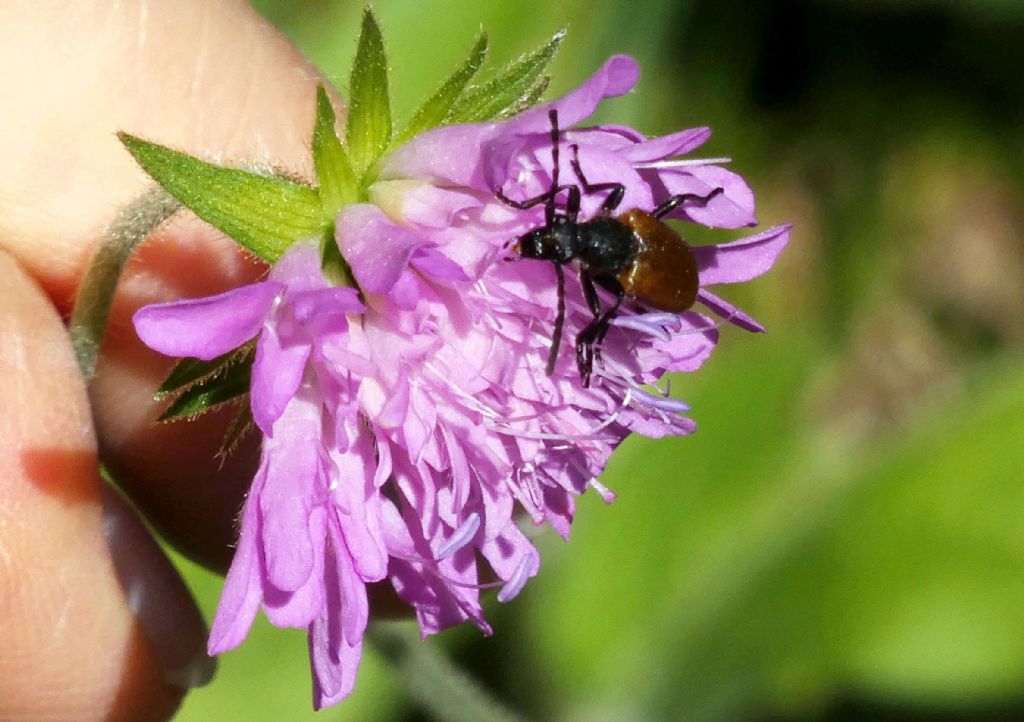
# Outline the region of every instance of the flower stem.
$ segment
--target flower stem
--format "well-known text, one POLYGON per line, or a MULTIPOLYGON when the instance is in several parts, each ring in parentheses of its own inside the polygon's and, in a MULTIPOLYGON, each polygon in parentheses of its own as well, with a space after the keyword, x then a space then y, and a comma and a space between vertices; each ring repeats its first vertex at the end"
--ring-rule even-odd
POLYGON ((92 378, 117 284, 125 264, 138 245, 148 237, 156 227, 181 207, 180 203, 161 188, 154 187, 125 207, 107 228, 81 283, 72 313, 69 330, 76 357, 83 374, 87 380, 92 378))
POLYGON ((431 645, 423 644, 406 624, 393 622, 377 622, 368 627, 367 638, 377 652, 395 668, 404 680, 410 695, 432 718, 449 722, 523 722, 524 718, 513 712, 492 697, 476 682, 431 645))

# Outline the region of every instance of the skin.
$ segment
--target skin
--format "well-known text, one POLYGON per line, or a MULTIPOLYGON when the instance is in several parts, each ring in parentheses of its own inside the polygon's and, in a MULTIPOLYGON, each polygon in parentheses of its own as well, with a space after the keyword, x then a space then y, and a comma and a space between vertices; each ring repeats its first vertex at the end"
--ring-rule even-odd
POLYGON ((88 386, 78 371, 63 327, 91 252, 119 209, 146 190, 149 182, 113 135, 120 129, 210 159, 271 165, 310 177, 309 143, 317 75, 300 54, 246 4, 232 0, 77 0, 7 0, 0 5, 0 139, 0 443, 0 719, 166 720, 189 688, 207 680, 213 669, 205 654, 205 628, 187 590, 131 508, 98 478, 97 457, 102 454, 135 506, 182 551, 213 569, 227 569, 234 522, 255 461, 253 440, 221 468, 213 457, 229 417, 212 415, 192 424, 154 425, 158 409, 151 396, 173 362, 144 348, 131 330, 130 315, 150 302, 220 292, 258 277, 264 269, 239 255, 231 242, 184 213, 168 224, 131 261, 116 300, 96 377, 88 386))

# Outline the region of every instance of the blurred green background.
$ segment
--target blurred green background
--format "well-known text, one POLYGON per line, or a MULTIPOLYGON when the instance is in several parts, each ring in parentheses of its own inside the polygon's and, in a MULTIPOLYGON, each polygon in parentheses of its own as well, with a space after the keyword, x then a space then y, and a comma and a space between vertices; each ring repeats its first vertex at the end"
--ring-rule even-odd
MULTIPOLYGON (((715 356, 699 374, 677 378, 672 388, 691 403, 701 428, 695 437, 657 441, 633 438, 617 454, 603 481, 621 494, 612 508, 585 497, 570 545, 548 532, 539 539, 545 567, 514 604, 489 606, 496 633, 488 640, 466 627, 430 640, 517 710, 533 718, 569 720, 1021 720, 1024 716, 1024 332, 1024 5, 1014 0, 737 1, 482 0, 377 0, 392 62, 394 107, 403 116, 465 55, 480 25, 492 39, 492 62, 500 64, 568 27, 549 96, 572 87, 611 53, 630 52, 644 67, 638 91, 608 103, 601 118, 634 124, 651 134, 710 123, 716 135, 700 153, 729 156, 758 194, 762 223, 795 222, 792 243, 771 275, 727 293, 771 328, 763 338, 728 329, 715 356)), ((336 708, 312 714, 304 636, 259 625, 243 647, 222 657, 219 677, 186 701, 178 720, 426 720, 412 704, 395 672, 368 651, 355 694, 336 708)), ((361 5, 330 1, 261 0, 255 4, 344 91, 361 5)), ((182 563, 208 614, 215 608, 221 580, 182 563)), ((687 236, 720 243, 738 232, 693 233, 687 236)))

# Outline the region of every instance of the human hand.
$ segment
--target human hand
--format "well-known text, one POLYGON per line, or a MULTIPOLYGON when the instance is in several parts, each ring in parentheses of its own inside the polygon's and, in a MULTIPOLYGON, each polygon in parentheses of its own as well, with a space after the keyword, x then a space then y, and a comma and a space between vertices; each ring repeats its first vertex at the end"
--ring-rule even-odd
POLYGON ((254 466, 254 440, 220 467, 215 455, 230 415, 212 413, 193 423, 157 425, 152 393, 173 362, 142 347, 131 328, 130 316, 141 305, 175 297, 208 295, 249 281, 264 269, 238 255, 235 244, 185 213, 171 221, 131 260, 115 301, 95 378, 86 389, 63 325, 88 261, 108 223, 150 184, 114 136, 119 129, 204 157, 270 165, 307 175, 316 71, 244 2, 192 0, 57 3, 18 0, 0 5, 0 67, 5 68, 0 127, 0 356, 0 719, 159 720, 171 716, 187 688, 206 680, 213 668, 205 653, 205 627, 185 587, 144 526, 97 474, 98 449, 129 496, 155 526, 188 555, 215 569, 225 569, 230 559, 235 517, 254 466))

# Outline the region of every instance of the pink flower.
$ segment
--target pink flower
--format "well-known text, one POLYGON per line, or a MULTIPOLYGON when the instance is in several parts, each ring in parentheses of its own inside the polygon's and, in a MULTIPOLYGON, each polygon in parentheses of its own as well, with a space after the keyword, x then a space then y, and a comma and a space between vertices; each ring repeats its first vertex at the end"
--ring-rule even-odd
MULTIPOLYGON (((498 600, 508 602, 539 569, 539 555, 518 524, 519 513, 568 537, 577 496, 591 486, 608 502, 615 496, 597 480, 616 446, 631 432, 652 436, 690 434, 695 428, 685 404, 652 387, 668 371, 696 371, 717 342, 719 321, 694 309, 681 314, 623 309, 604 341, 591 386, 583 388, 572 354, 562 352, 551 376, 545 374, 557 304, 553 264, 518 258, 507 242, 544 223, 542 208, 520 211, 499 201, 496 192, 521 200, 547 191, 552 173, 549 109, 555 108, 564 126, 563 159, 577 145, 579 162, 592 184, 611 180, 625 185, 623 208, 651 209, 672 194, 721 192, 704 204, 683 204, 675 217, 730 229, 754 223, 752 193, 740 177, 709 161, 675 159, 702 144, 710 132, 704 127, 650 140, 624 127, 571 128, 592 113, 601 99, 630 91, 638 75, 634 61, 619 55, 571 94, 502 122, 435 128, 391 153, 370 193, 373 204, 348 205, 337 217, 337 243, 360 289, 331 287, 321 274, 316 250, 297 243, 264 281, 211 298, 145 307, 135 317, 144 342, 164 354, 211 359, 257 337, 250 405, 264 438, 261 464, 243 511, 240 540, 210 637, 211 654, 240 644, 261 604, 273 624, 308 628, 317 707, 335 702, 351 691, 367 619, 366 584, 388 578, 399 596, 414 608, 424 637, 468 618, 489 634, 479 590, 499 586, 498 600)), ((768 270, 788 240, 788 227, 778 227, 733 243, 695 248, 704 309, 744 328, 763 331, 755 321, 704 287, 750 280, 768 270)), ((566 337, 572 338, 591 318, 579 285, 567 283, 566 337)), ((590 217, 604 198, 584 196, 582 219, 590 217)))

